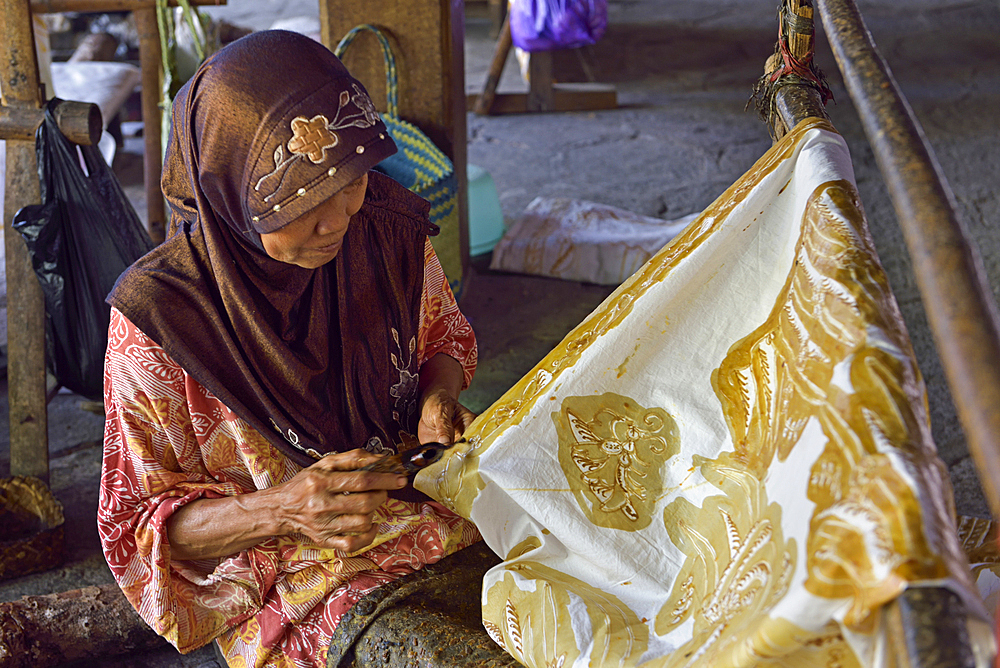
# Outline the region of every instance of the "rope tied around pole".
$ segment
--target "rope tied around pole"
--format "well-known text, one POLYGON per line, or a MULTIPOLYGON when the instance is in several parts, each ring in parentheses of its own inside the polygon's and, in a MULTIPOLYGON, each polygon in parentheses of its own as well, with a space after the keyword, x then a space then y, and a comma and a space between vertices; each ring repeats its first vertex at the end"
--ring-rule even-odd
POLYGON ((804 85, 815 89, 819 94, 824 105, 834 98, 823 73, 813 62, 814 50, 813 42, 814 26, 811 16, 801 16, 790 8, 790 0, 783 0, 778 8, 778 39, 775 46, 775 51, 769 63, 777 61, 777 65, 772 71, 766 72, 754 85, 751 97, 748 101, 746 107, 755 106, 762 121, 766 122, 773 136, 773 124, 778 115, 775 106, 775 94, 781 88, 788 85, 804 85), (803 38, 810 44, 805 52, 797 56, 790 45, 790 35, 799 38, 800 44, 803 38))

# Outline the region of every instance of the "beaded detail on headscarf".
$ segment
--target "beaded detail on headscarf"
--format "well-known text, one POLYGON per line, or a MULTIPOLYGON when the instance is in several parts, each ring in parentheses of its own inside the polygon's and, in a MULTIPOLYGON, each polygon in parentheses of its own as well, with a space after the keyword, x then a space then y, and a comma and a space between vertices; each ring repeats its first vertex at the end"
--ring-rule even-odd
MULTIPOLYGON (((288 167, 295 162, 307 158, 314 164, 321 164, 326 158, 327 151, 339 145, 341 140, 337 131, 348 127, 369 128, 381 120, 370 98, 358 85, 353 84, 354 94, 342 90, 339 99, 339 106, 332 121, 322 114, 318 114, 308 119, 301 116, 294 118, 290 123, 292 134, 286 145, 279 145, 274 154, 275 169, 258 180, 254 187, 255 191, 260 192, 266 181, 280 174, 282 179, 263 197, 265 202, 270 201, 281 187, 288 172, 288 167), (352 105, 357 111, 353 112, 349 110, 352 105), (284 152, 287 147, 288 155, 284 152)), ((359 144, 355 150, 359 155, 365 151, 364 146, 359 144)), ((336 174, 336 166, 328 169, 328 177, 336 174)), ((303 196, 306 188, 299 188, 296 195, 303 196)), ((379 134, 381 140, 385 135, 379 134)))

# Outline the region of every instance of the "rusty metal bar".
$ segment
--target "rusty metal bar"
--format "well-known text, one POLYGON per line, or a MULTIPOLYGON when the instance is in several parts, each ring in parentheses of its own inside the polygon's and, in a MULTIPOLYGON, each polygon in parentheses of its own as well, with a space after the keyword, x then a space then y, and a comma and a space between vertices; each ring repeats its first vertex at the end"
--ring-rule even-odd
MULTIPOLYGON (((14 213, 24 205, 40 203, 40 189, 33 137, 29 140, 8 140, 6 148, 6 175, 4 211, 4 227, 8 305, 8 383, 11 475, 35 476, 48 483, 49 465, 48 451, 44 331, 45 311, 42 291, 32 268, 28 252, 23 240, 10 226, 14 213)), ((3 105, 15 110, 39 110, 44 102, 39 80, 29 4, 26 0, 0 0, 0 79, 3 83, 3 105)))
POLYGON ((914 116, 875 45, 853 0, 817 0, 823 24, 851 97, 857 109, 892 200, 907 245, 930 326, 981 483, 994 517, 1000 517, 1000 320, 986 280, 981 259, 956 212, 953 195, 914 116))

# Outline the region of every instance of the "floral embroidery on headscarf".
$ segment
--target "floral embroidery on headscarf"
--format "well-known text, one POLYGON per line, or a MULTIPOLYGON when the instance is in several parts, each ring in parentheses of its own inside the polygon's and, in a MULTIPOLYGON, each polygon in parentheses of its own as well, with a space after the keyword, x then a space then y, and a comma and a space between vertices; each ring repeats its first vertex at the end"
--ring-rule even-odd
POLYGON ((321 163, 325 157, 326 149, 336 147, 340 141, 339 136, 328 128, 329 121, 324 115, 318 115, 309 120, 302 117, 297 117, 291 121, 293 136, 287 145, 290 152, 294 154, 304 154, 315 164, 321 163))
POLYGON ((350 99, 362 112, 371 125, 373 125, 381 119, 371 99, 354 83, 355 94, 350 99))
POLYGON ((310 119, 303 116, 296 117, 291 122, 292 137, 287 143, 287 156, 284 144, 279 144, 274 154, 275 169, 259 179, 253 188, 260 193, 263 183, 273 177, 281 174, 280 180, 270 193, 263 198, 265 202, 270 200, 282 186, 291 164, 306 157, 314 164, 319 164, 325 161, 327 150, 339 145, 341 136, 335 131, 351 127, 368 128, 373 126, 381 119, 371 100, 357 84, 352 84, 354 95, 345 90, 341 92, 338 100, 339 104, 336 115, 331 122, 325 115, 317 114, 310 119), (358 111, 354 112, 344 112, 349 105, 353 105, 358 111))

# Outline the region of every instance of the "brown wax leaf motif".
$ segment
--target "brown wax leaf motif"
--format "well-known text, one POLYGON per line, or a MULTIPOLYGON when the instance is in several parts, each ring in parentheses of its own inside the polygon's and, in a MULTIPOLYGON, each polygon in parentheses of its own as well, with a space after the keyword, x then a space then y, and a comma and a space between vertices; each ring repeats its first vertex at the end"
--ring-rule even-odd
POLYGON ((814 505, 807 545, 807 590, 814 596, 851 601, 843 622, 855 632, 871 633, 879 606, 897 596, 909 581, 936 579, 968 571, 955 547, 939 537, 948 535, 949 502, 941 492, 949 486, 933 449, 920 374, 905 328, 868 231, 857 190, 849 181, 830 181, 816 188, 806 205, 792 268, 767 320, 748 336, 734 344, 711 379, 735 444, 728 460, 765 480, 773 460, 785 460, 800 442, 811 419, 821 428, 827 443, 810 468, 807 495, 814 505))
POLYGON ((552 668, 574 665, 581 655, 572 619, 571 602, 574 597, 583 600, 585 615, 575 623, 589 623, 593 633, 590 666, 636 665, 636 661, 648 648, 648 628, 633 611, 611 594, 599 590, 573 577, 533 561, 516 561, 506 564, 501 578, 487 587, 483 607, 484 626, 499 636, 498 643, 524 665, 552 668))
POLYGON ((671 593, 655 619, 655 633, 665 636, 688 620, 693 619, 692 639, 655 666, 659 668, 691 668, 695 666, 738 665, 731 658, 743 651, 759 659, 770 658, 769 653, 790 643, 794 646, 804 633, 792 625, 769 638, 774 646, 762 642, 758 630, 771 609, 787 592, 795 564, 796 546, 794 539, 785 539, 781 526, 781 506, 768 501, 765 486, 751 473, 741 468, 694 456, 707 480, 724 494, 708 497, 699 508, 683 497, 673 501, 664 511, 664 522, 672 541, 686 556, 671 593))
POLYGON ((680 451, 677 422, 662 408, 644 408, 632 399, 610 392, 599 396, 568 397, 563 401, 562 410, 553 414, 559 439, 559 461, 576 499, 591 522, 598 526, 629 531, 639 531, 651 524, 653 508, 664 487, 662 471, 667 460, 680 451))

